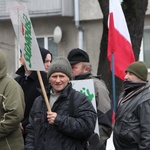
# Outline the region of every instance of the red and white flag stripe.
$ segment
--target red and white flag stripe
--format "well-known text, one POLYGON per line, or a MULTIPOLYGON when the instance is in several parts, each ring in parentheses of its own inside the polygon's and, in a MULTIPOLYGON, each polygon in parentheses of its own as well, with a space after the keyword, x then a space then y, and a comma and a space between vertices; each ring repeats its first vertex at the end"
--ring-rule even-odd
POLYGON ((124 80, 125 73, 125 69, 127 68, 129 64, 135 61, 134 55, 131 43, 130 37, 127 26, 123 11, 122 10, 121 5, 119 0, 109 0, 109 10, 108 29, 108 47, 107 56, 109 60, 111 65, 110 66, 112 71, 112 53, 114 56, 114 65, 115 75, 121 79, 124 80))

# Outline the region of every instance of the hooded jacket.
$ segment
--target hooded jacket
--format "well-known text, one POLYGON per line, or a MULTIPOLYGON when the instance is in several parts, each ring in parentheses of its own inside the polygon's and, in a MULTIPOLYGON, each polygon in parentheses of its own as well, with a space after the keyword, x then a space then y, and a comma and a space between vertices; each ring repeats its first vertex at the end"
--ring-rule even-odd
POLYGON ((8 77, 6 74, 7 69, 6 62, 4 55, 0 52, 0 149, 3 150, 22 150, 24 147, 24 143, 21 131, 19 125, 22 119, 23 119, 24 113, 25 104, 24 103, 24 95, 22 90, 18 83, 12 78, 8 77))

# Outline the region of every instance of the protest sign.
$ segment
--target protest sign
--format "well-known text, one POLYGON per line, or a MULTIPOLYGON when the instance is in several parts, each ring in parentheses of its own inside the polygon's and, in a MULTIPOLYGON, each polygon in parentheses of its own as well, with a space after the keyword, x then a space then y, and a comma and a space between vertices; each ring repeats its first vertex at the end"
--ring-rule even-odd
POLYGON ((48 111, 51 111, 50 105, 48 100, 43 82, 40 72, 41 71, 45 71, 45 70, 41 54, 39 48, 34 31, 32 25, 27 9, 25 4, 17 2, 18 1, 8 1, 7 4, 7 9, 9 12, 13 27, 19 44, 25 61, 26 66, 28 70, 37 71, 38 78, 40 83, 44 98, 48 111))
MULTIPOLYGON (((93 79, 89 79, 85 80, 75 80, 71 81, 74 89, 86 95, 90 100, 96 111, 97 113, 96 104, 95 95, 94 84, 93 79)), ((99 133, 98 120, 97 118, 95 129, 95 134, 96 132, 99 136, 99 133)))
POLYGON ((19 44, 22 52, 25 59, 25 62, 28 70, 38 70, 43 71, 45 70, 44 67, 41 55, 39 48, 34 31, 32 25, 27 9, 25 4, 17 2, 18 1, 11 1, 7 2, 7 9, 9 12, 13 27, 19 44))

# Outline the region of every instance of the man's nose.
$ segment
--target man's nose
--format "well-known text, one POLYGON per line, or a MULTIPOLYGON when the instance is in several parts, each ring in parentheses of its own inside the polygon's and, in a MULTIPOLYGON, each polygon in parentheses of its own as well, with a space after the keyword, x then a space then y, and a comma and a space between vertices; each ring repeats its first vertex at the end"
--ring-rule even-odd
POLYGON ((56 80, 58 83, 60 81, 60 77, 57 77, 56 80))

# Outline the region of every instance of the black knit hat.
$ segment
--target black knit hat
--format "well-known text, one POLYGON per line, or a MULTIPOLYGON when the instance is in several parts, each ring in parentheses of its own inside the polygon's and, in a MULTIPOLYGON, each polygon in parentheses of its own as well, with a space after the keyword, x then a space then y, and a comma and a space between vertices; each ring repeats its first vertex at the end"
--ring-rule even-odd
POLYGON ((144 81, 147 81, 148 70, 146 64, 145 63, 141 61, 136 61, 138 62, 134 62, 128 66, 128 68, 124 71, 126 72, 130 72, 137 76, 139 78, 144 81))
POLYGON ((67 57, 70 63, 70 64, 74 64, 80 62, 89 62, 90 61, 89 58, 88 54, 84 51, 82 49, 76 48, 74 49, 73 49, 69 52, 67 57))
POLYGON ((66 59, 68 58, 62 57, 58 57, 54 59, 51 64, 47 73, 47 77, 49 80, 49 78, 53 73, 57 72, 61 72, 65 74, 71 79, 72 79, 72 69, 70 64, 68 60, 66 59))
POLYGON ((40 50, 43 62, 44 64, 47 54, 50 54, 51 56, 51 60, 52 58, 52 53, 50 53, 50 51, 44 48, 41 48, 40 46, 40 50))

